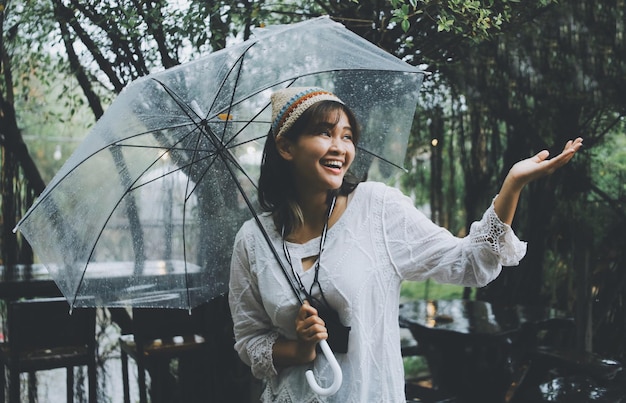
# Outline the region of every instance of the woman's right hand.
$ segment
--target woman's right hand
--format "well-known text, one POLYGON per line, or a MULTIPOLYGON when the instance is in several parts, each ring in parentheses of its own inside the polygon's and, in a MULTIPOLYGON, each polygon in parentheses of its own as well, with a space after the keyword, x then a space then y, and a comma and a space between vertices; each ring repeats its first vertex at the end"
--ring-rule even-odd
POLYGON ((317 310, 306 301, 300 308, 296 317, 295 324, 297 339, 295 340, 279 337, 274 344, 272 353, 273 357, 274 365, 277 369, 289 367, 295 365, 303 365, 312 362, 316 357, 316 346, 320 341, 328 338, 328 334, 324 322, 318 315, 317 310))
POLYGON ((312 362, 316 357, 316 347, 319 342, 328 338, 328 334, 323 320, 319 317, 316 309, 310 305, 308 301, 304 301, 298 312, 295 323, 298 340, 297 347, 297 354, 304 363, 312 362))

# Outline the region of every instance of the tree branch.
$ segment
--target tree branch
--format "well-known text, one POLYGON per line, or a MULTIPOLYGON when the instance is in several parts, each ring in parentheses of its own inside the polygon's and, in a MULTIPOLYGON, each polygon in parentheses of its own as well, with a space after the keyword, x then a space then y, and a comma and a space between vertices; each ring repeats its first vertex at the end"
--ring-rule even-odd
POLYGON ((93 90, 91 83, 83 67, 80 63, 79 59, 73 47, 73 43, 71 39, 71 36, 66 24, 61 20, 59 20, 59 24, 69 61, 71 69, 74 73, 81 87, 97 120, 103 115, 104 111, 98 96, 93 90))
POLYGON ((616 214, 626 220, 626 214, 623 209, 622 202, 613 199, 605 192, 596 185, 590 182, 589 185, 590 189, 597 195, 605 202, 606 202, 609 207, 614 210, 616 214))
POLYGON ((159 0, 155 1, 157 7, 153 9, 153 1, 139 1, 135 0, 134 3, 136 5, 138 12, 142 15, 150 33, 156 41, 158 50, 161 57, 162 64, 166 69, 177 65, 181 63, 176 58, 172 58, 169 53, 166 41, 166 36, 163 30, 163 15, 161 12, 162 2, 159 0), (141 4, 145 4, 146 8, 144 11, 141 4), (155 18, 156 15, 159 18, 155 18))
POLYGON ((124 38, 122 32, 118 29, 117 24, 111 24, 111 19, 105 16, 97 14, 93 8, 89 8, 87 3, 76 0, 71 0, 71 4, 96 26, 106 33, 111 42, 111 46, 112 50, 119 49, 120 53, 116 52, 119 58, 123 58, 126 64, 133 66, 138 76, 142 76, 149 73, 143 54, 138 46, 134 50, 130 48, 128 38, 124 38))
POLYGON ((83 43, 87 48, 102 71, 108 77, 116 92, 118 93, 124 88, 125 84, 121 82, 118 76, 114 71, 110 62, 98 51, 98 47, 91 38, 89 34, 82 28, 74 16, 73 11, 65 6, 60 0, 54 0, 55 10, 55 16, 60 25, 69 24, 83 43))

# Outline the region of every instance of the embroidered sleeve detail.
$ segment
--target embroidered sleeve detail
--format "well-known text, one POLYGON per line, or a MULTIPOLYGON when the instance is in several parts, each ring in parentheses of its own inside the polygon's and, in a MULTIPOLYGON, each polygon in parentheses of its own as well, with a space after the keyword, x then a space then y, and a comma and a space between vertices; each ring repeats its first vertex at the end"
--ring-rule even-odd
POLYGON ((272 353, 273 351, 273 346, 279 336, 278 332, 271 332, 258 338, 247 346, 247 353, 252 363, 251 368, 252 373, 256 378, 261 379, 276 376, 277 372, 274 366, 272 353))
POLYGON ((526 253, 527 243, 519 240, 510 226, 502 222, 495 212, 493 200, 491 205, 484 214, 481 220, 472 224, 470 232, 471 242, 474 244, 489 244, 494 253, 499 256, 500 262, 503 266, 517 266, 526 253))

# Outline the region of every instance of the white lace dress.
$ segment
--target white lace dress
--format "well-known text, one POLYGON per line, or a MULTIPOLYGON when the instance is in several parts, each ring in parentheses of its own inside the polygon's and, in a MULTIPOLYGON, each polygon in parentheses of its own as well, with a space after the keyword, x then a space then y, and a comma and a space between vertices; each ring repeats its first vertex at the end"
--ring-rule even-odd
MULTIPOLYGON (((304 373, 309 366, 288 367, 277 372, 272 362, 272 347, 278 335, 295 340, 295 318, 299 304, 255 222, 251 220, 243 225, 236 238, 231 266, 229 301, 234 323, 235 347, 243 361, 251 367, 254 376, 267 380, 261 401, 288 403, 333 402, 344 403, 385 402, 394 403, 405 402, 403 364, 401 356, 398 320, 400 284, 404 280, 422 281, 431 278, 439 282, 481 287, 497 277, 503 266, 517 265, 526 252, 526 244, 517 238, 510 227, 499 220, 491 206, 480 221, 473 223, 468 237, 458 238, 436 225, 414 207, 411 200, 396 189, 374 182, 363 182, 351 195, 347 209, 335 225, 329 229, 319 272, 319 280, 328 301, 338 312, 343 323, 351 328, 348 353, 336 355, 344 374, 342 387, 334 396, 319 398, 309 389, 304 373)), ((319 237, 304 244, 288 244, 294 268, 308 289, 313 279, 314 270, 302 271, 301 258, 318 255, 319 237)), ((332 371, 320 353, 312 366, 320 385, 327 386, 332 382, 332 371)), ((283 261, 289 267, 282 253, 282 240, 270 217, 264 214, 261 219, 283 261)))

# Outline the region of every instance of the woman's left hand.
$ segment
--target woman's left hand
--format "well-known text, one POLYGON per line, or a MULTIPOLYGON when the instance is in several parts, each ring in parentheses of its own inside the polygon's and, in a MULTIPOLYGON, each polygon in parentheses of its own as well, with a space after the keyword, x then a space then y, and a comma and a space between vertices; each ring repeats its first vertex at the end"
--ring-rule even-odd
POLYGON ((520 188, 533 181, 541 177, 551 174, 559 168, 568 163, 582 146, 583 141, 580 137, 573 140, 569 140, 561 153, 553 158, 548 159, 549 153, 546 149, 532 157, 518 162, 514 165, 509 172, 509 179, 513 181, 520 188))
POLYGON ((511 225, 517 206, 520 194, 524 186, 533 181, 544 176, 551 174, 559 168, 568 163, 582 146, 582 138, 579 137, 574 140, 569 140, 560 154, 551 159, 548 159, 549 153, 546 149, 532 157, 520 161, 513 165, 503 183, 498 196, 495 201, 494 208, 496 213, 502 222, 511 225))

